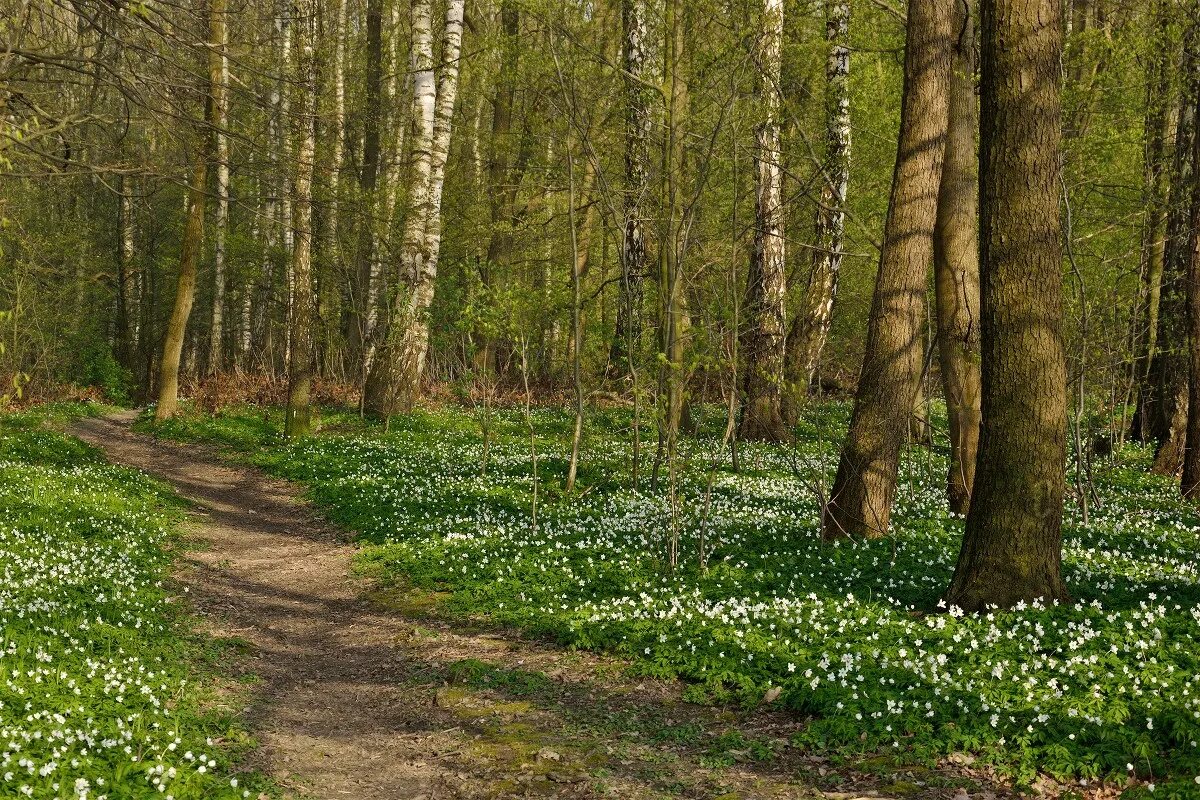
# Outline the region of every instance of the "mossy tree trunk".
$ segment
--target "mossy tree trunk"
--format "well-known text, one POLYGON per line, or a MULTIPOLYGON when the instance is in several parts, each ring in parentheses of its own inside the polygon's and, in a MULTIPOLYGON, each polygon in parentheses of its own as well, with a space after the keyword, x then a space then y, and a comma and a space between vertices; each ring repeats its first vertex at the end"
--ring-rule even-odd
POLYGON ((907 437, 908 424, 923 367, 926 280, 932 256, 938 193, 946 136, 952 43, 952 7, 941 0, 914 0, 909 5, 900 134, 882 251, 869 320, 865 353, 848 432, 841 451, 836 477, 822 524, 825 538, 882 536, 888 529, 901 449, 907 437))
POLYGON ((1063 324, 1060 138, 1061 5, 1058 0, 982 0, 981 131, 981 215, 982 429, 975 484, 957 567, 946 600, 970 612, 992 606, 1009 607, 1021 601, 1067 599, 1067 592, 1061 576, 1061 531, 1065 475, 1067 406, 1063 324))
POLYGON ((974 87, 975 59, 975 17, 971 0, 955 0, 955 37, 954 62, 950 86, 950 108, 946 149, 939 195, 934 247, 937 337, 942 385, 947 408, 951 449, 947 488, 950 509, 957 513, 966 513, 972 492, 980 424, 979 314, 978 207, 978 173, 976 155, 976 132, 978 120, 974 87))

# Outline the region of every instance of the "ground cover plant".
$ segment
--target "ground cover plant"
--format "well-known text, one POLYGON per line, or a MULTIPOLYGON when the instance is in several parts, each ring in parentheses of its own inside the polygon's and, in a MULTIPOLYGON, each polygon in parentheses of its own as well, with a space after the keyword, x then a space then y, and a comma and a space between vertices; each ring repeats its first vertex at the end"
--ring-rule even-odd
POLYGON ((1074 603, 971 615, 938 606, 954 566, 963 520, 947 511, 943 492, 944 458, 938 449, 911 448, 904 461, 893 537, 823 545, 818 534, 817 487, 828 477, 845 408, 832 405, 811 410, 792 446, 743 445, 741 472, 710 468, 721 420, 701 415, 701 434, 683 444, 679 507, 673 515, 664 486, 650 490, 648 460, 640 490, 631 489, 623 412, 598 412, 591 421, 579 491, 566 497, 561 490, 569 448, 569 416, 556 410, 535 411, 540 505, 533 525, 530 445, 520 413, 498 414, 486 465, 479 430, 469 412, 445 408, 392 419, 388 433, 334 416, 336 433, 283 444, 269 412, 245 408, 210 417, 190 414, 154 428, 161 435, 240 446, 271 471, 300 481, 333 518, 361 533, 363 566, 383 579, 450 593, 445 609, 510 624, 577 646, 622 652, 648 675, 685 677, 695 700, 783 703, 814 718, 794 745, 850 753, 895 753, 899 759, 931 760, 964 753, 1024 782, 1041 773, 1082 786, 1101 781, 1156 796, 1190 796, 1200 791, 1200 670, 1195 643, 1200 633, 1200 577, 1196 563, 1200 521, 1166 480, 1147 474, 1145 450, 1127 447, 1097 472, 1097 499, 1085 526, 1071 509, 1064 557, 1074 603), (666 566, 672 531, 678 531, 679 566, 666 566))
POLYGON ((259 779, 235 773, 237 754, 250 743, 242 731, 214 707, 201 679, 217 654, 216 644, 195 638, 165 583, 180 505, 165 488, 136 472, 106 464, 89 446, 45 427, 48 420, 60 422, 84 411, 80 406, 56 406, 22 414, 0 415, 0 716, 0 796, 47 798, 242 798, 259 779))

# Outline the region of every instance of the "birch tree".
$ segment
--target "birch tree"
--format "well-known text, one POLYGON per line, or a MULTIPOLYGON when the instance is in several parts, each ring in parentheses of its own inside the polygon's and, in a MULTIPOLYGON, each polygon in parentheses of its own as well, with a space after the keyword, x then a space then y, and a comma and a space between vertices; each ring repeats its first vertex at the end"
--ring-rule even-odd
POLYGON ((762 28, 755 52, 765 118, 755 131, 754 169, 755 173, 755 220, 754 241, 747 278, 745 317, 739 348, 742 360, 742 408, 739 432, 740 438, 779 441, 787 437, 782 415, 781 386, 784 378, 786 274, 783 231, 782 182, 779 120, 779 84, 781 76, 781 49, 784 21, 783 0, 765 0, 762 15, 762 28))
MULTIPOLYGON (((849 0, 825 0, 827 52, 825 98, 825 137, 826 161, 823 167, 821 193, 816 215, 815 247, 803 306, 789 330, 787 378, 794 394, 802 397, 814 383, 829 331, 843 255, 846 205, 849 184, 852 137, 848 80, 850 67, 850 49, 849 42, 850 8, 849 0)), ((794 405, 797 397, 792 397, 790 405, 794 405)), ((794 406, 788 413, 794 416, 794 406)))
POLYGON ((427 313, 433 297, 441 240, 441 204, 446 160, 448 156, 457 88, 463 28, 464 0, 449 0, 445 21, 440 72, 435 66, 432 45, 432 4, 419 0, 412 3, 413 47, 412 73, 414 86, 412 156, 410 164, 410 203, 400 261, 402 285, 393 298, 388 326, 364 391, 364 408, 383 416, 411 407, 419 392, 429 335, 427 313))
POLYGON ((209 348, 207 366, 209 374, 218 372, 222 369, 227 241, 229 218, 230 165, 229 143, 227 131, 229 124, 229 88, 228 27, 226 17, 225 0, 219 0, 219 5, 214 3, 212 26, 213 30, 211 47, 216 48, 215 56, 218 65, 212 77, 211 97, 215 158, 215 190, 213 286, 209 348))

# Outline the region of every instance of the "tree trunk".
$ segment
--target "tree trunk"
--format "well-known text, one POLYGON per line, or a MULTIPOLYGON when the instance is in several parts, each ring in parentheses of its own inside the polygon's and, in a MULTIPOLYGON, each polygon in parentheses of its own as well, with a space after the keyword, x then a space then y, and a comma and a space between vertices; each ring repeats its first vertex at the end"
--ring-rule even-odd
POLYGON ((816 214, 815 247, 812 257, 812 267, 801 313, 797 315, 788 334, 787 379, 789 386, 788 415, 794 419, 797 405, 815 381, 832 318, 832 313, 843 254, 843 241, 851 155, 851 128, 848 80, 850 61, 849 33, 850 0, 825 0, 827 49, 825 98, 826 140, 826 158, 819 205, 816 214))
POLYGON ((924 363, 925 290, 937 212, 937 198, 946 136, 952 43, 952 8, 939 0, 913 0, 909 5, 900 134, 880 263, 869 320, 865 353, 849 429, 842 448, 836 477, 822 526, 825 537, 880 536, 887 532, 900 455, 924 363))
MULTIPOLYGON (((493 103, 491 141, 487 172, 490 199, 489 218, 491 231, 484 262, 480 267, 479 276, 484 291, 492 288, 495 269, 506 264, 510 259, 513 242, 514 208, 517 195, 516 182, 510 176, 511 123, 520 48, 519 36, 520 26, 519 8, 515 0, 504 0, 499 8, 503 40, 501 61, 493 103)), ((490 370, 494 368, 490 336, 476 332, 475 336, 476 346, 475 361, 477 369, 490 370)))
POLYGON ((975 136, 977 116, 974 86, 975 62, 974 10, 970 0, 956 0, 954 25, 955 41, 954 62, 950 86, 950 112, 934 242, 935 284, 940 371, 948 415, 951 450, 947 487, 950 510, 964 515, 968 509, 973 484, 980 425, 979 318, 979 269, 977 227, 978 205, 978 179, 975 136))
MULTIPOLYGON (((1149 379, 1149 368, 1157 348, 1158 326, 1164 258, 1164 225, 1166 217, 1165 154, 1170 101, 1170 76, 1174 59, 1169 46, 1170 0, 1160 0, 1156 12, 1156 43, 1151 55, 1153 61, 1147 79, 1143 161, 1143 194, 1144 214, 1139 268, 1142 278, 1142 290, 1146 317, 1143 330, 1135 327, 1133 337, 1135 359, 1133 379, 1138 387, 1136 406, 1131 435, 1137 441, 1148 441, 1151 437, 1151 418, 1155 413, 1156 391, 1149 379)), ((1141 319, 1134 319, 1135 326, 1142 324, 1141 319)))
POLYGON ((118 225, 116 313, 116 344, 118 364, 127 369, 133 369, 133 355, 136 349, 136 335, 137 304, 133 274, 134 230, 132 207, 132 194, 127 176, 119 176, 117 185, 119 194, 118 225))
POLYGON ((401 410, 410 410, 419 392, 429 335, 427 313, 433 297, 441 238, 440 215, 445 166, 449 150, 454 105, 456 97, 463 26, 464 0, 450 0, 447 9, 442 52, 442 66, 435 89, 430 13, 426 0, 416 0, 413 5, 414 51, 414 130, 411 187, 412 195, 401 256, 403 288, 395 297, 386 335, 368 379, 364 399, 365 408, 384 417, 401 410))
POLYGON ((1155 398, 1149 418, 1151 436, 1157 443, 1153 472, 1164 475, 1176 475, 1182 467, 1188 414, 1188 379, 1186 282, 1190 256, 1190 199, 1193 174, 1196 170, 1193 161, 1193 143, 1197 133, 1197 118, 1192 91, 1200 81, 1200 24, 1194 21, 1186 28, 1183 73, 1183 98, 1178 117, 1167 220, 1156 350, 1151 358, 1149 379, 1155 398))
POLYGON ((1057 0, 982 0, 981 167, 981 287, 983 420, 976 479, 958 564, 946 598, 949 603, 971 612, 1041 598, 1048 602, 1068 598, 1061 574, 1061 530, 1065 474, 1067 406, 1063 332, 1060 140, 1061 3, 1057 0))
MULTIPOLYGON (((164 337, 158 375, 158 398, 154 419, 161 421, 174 416, 178 410, 178 390, 180 363, 189 319, 194 300, 198 260, 203 239, 208 163, 212 153, 212 140, 210 134, 214 104, 210 97, 206 104, 207 126, 197 125, 191 180, 188 186, 185 223, 181 243, 180 262, 175 299, 164 337)), ((224 0, 211 0, 209 8, 210 47, 209 54, 209 75, 219 74, 220 53, 214 43, 220 41, 224 0)), ((211 94, 212 86, 205 86, 205 92, 211 94)))
POLYGON ((743 407, 738 434, 741 439, 780 441, 788 436, 782 415, 781 390, 784 377, 786 273, 783 232, 782 178, 779 119, 779 87, 781 76, 781 46, 783 31, 783 0, 764 0, 762 31, 756 50, 765 118, 755 131, 755 222, 754 245, 749 265, 741 342, 743 407))
POLYGON ((210 54, 210 60, 214 60, 211 94, 213 133, 215 141, 216 201, 214 228, 213 288, 209 349, 206 366, 210 374, 219 372, 222 368, 225 291, 225 277, 230 179, 228 135, 228 96, 229 86, 228 33, 225 0, 212 0, 211 11, 212 45, 217 52, 210 54))
POLYGON ((305 10, 305 37, 299 48, 299 73, 303 82, 300 87, 299 112, 296 117, 300 132, 296 161, 293 210, 294 245, 291 260, 294 289, 291 342, 288 369, 288 400, 285 415, 285 437, 289 439, 307 435, 311 424, 310 396, 314 369, 315 298, 312 271, 312 185, 315 163, 316 127, 317 123, 315 59, 314 54, 317 10, 315 0, 305 10))
MULTIPOLYGON (((1193 137, 1193 162, 1196 166, 1193 171, 1190 222, 1190 234, 1188 261, 1187 294, 1189 334, 1189 395, 1185 450, 1181 488, 1183 496, 1189 499, 1200 499, 1200 134, 1193 137)), ((1200 119, 1200 80, 1194 80, 1192 88, 1196 117, 1200 119)), ((1200 3, 1193 3, 1194 18, 1200 18, 1200 3)))
POLYGON ((378 300, 374 288, 379 284, 375 274, 379 260, 376 252, 378 227, 375 221, 377 204, 376 187, 379 172, 382 74, 382 0, 369 0, 366 9, 365 105, 363 115, 363 152, 359 183, 359 210, 354 289, 349 317, 348 335, 351 355, 360 381, 365 381, 371 367, 377 318, 376 311, 378 300))
POLYGON ((648 261, 642 205, 649 190, 650 168, 650 143, 652 124, 652 91, 643 83, 651 78, 649 32, 645 0, 622 0, 623 60, 626 73, 626 102, 624 171, 623 222, 621 253, 620 297, 609 359, 609 378, 630 376, 632 359, 641 336, 642 287, 648 261))

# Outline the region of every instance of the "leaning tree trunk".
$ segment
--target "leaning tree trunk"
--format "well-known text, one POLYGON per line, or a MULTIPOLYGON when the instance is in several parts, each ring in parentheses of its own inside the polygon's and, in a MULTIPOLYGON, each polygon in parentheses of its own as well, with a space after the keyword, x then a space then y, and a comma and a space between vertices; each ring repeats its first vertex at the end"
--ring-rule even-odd
POLYGON ((825 102, 826 138, 826 162, 820 200, 816 215, 816 247, 813 251, 811 271, 802 309, 793 321, 787 343, 788 415, 795 418, 797 406, 815 380, 829 330, 842 259, 846 203, 850 172, 851 128, 848 80, 850 61, 849 33, 850 0, 825 0, 827 52, 825 102))
POLYGON ((435 89, 429 13, 425 0, 413 3, 414 50, 414 131, 411 188, 413 193, 401 256, 402 289, 395 295, 388 328, 366 385, 364 408, 383 416, 411 408, 419 393, 429 335, 427 314, 433 297, 441 238, 441 205, 445 166, 450 144, 454 104, 456 99, 463 26, 464 0, 450 0, 447 9, 442 51, 442 65, 435 89))
POLYGON ((300 60, 298 74, 302 76, 297 121, 301 128, 296 159, 296 175, 293 185, 293 218, 294 242, 291 263, 294 287, 288 371, 288 399, 285 415, 285 437, 294 438, 308 434, 311 423, 310 398, 314 369, 315 296, 312 271, 312 186, 315 164, 317 112, 316 105, 316 83, 314 51, 316 3, 310 2, 306 11, 305 37, 299 48, 300 60))
POLYGON ((954 62, 950 85, 950 112, 934 242, 935 281, 938 343, 942 384, 947 408, 951 448, 947 487, 950 510, 966 514, 973 485, 980 424, 979 317, 979 271, 977 225, 978 203, 978 179, 975 138, 977 115, 974 87, 975 57, 974 15, 971 0, 956 0, 954 62))
POLYGON ((1193 141, 1197 134, 1197 118, 1192 93, 1200 81, 1200 21, 1188 25, 1185 35, 1183 98, 1178 120, 1173 161, 1160 299, 1159 324, 1156 349, 1151 359, 1149 378, 1156 399, 1149 417, 1151 438, 1158 442, 1153 470, 1157 474, 1176 475, 1182 467, 1188 412, 1188 377, 1186 285, 1189 258, 1190 198, 1193 173, 1197 165, 1193 163, 1193 141))
POLYGON ((740 438, 779 442, 786 437, 781 400, 785 350, 785 315, 786 279, 782 198, 782 171, 780 158, 779 95, 783 25, 783 0, 765 0, 761 35, 755 55, 758 64, 765 118, 755 131, 755 222, 754 245, 749 266, 744 314, 745 324, 741 331, 742 381, 743 401, 739 432, 740 438))
POLYGON ((865 353, 853 410, 823 524, 824 536, 882 536, 888 529, 901 449, 906 439, 909 418, 922 373, 924 350, 925 287, 932 254, 938 192, 946 135, 952 42, 952 8, 940 0, 911 0, 908 13, 904 89, 899 140, 883 246, 869 320, 865 353))
MULTIPOLYGON (((181 357, 189 318, 194 301, 198 260, 203 240, 208 162, 212 155, 212 139, 210 133, 213 121, 214 104, 210 98, 206 105, 207 125, 197 125, 195 150, 191 178, 187 192, 186 219, 182 236, 180 262, 175 300, 164 337, 158 377, 158 400, 154 417, 160 421, 174 416, 178 410, 178 386, 181 357)), ((220 41, 224 10, 224 0, 211 0, 209 8, 209 61, 209 76, 220 73, 220 55, 216 42, 220 41)), ((205 86, 205 92, 212 92, 212 86, 205 86)))
POLYGON ((211 101, 215 144, 216 200, 214 223, 213 286, 209 347, 207 369, 211 375, 222 369, 227 237, 229 213, 230 169, 229 162, 228 124, 229 84, 228 35, 225 0, 214 0, 212 6, 212 41, 217 50, 215 54, 216 65, 212 76, 211 101))
POLYGON ((945 600, 972 613, 990 606, 1010 607, 1021 601, 1067 599, 1061 574, 1061 530, 1065 475, 1067 403, 1065 357, 1062 336, 1062 232, 1060 218, 1060 107, 1061 5, 1059 0, 982 0, 981 167, 981 286, 983 421, 976 479, 958 564, 945 600))
POLYGON ((621 270, 619 300, 609 359, 609 378, 631 375, 632 360, 640 337, 644 278, 648 264, 643 204, 649 191, 653 93, 645 83, 651 79, 650 35, 645 0, 624 0, 622 6, 623 58, 626 74, 626 101, 624 170, 623 223, 620 259, 621 270))

